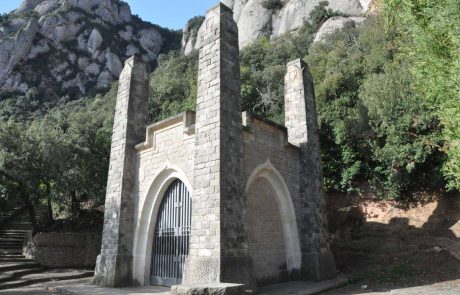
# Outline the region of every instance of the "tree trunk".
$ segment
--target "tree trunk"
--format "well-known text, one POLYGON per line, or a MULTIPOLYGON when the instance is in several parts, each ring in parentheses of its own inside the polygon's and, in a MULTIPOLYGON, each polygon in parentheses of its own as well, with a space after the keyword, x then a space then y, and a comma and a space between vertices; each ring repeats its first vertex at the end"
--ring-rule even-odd
POLYGON ((48 225, 50 225, 54 223, 53 213, 51 195, 51 187, 49 182, 47 182, 46 185, 47 204, 48 221, 48 225))
POLYGON ((80 204, 78 200, 77 201, 77 196, 75 191, 72 191, 71 194, 71 212, 73 217, 78 217, 80 214, 80 204))
POLYGON ((35 209, 32 203, 28 197, 27 197, 25 198, 24 199, 25 205, 27 209, 29 212, 30 219, 33 229, 33 233, 37 232, 38 230, 38 226, 35 211, 35 209))

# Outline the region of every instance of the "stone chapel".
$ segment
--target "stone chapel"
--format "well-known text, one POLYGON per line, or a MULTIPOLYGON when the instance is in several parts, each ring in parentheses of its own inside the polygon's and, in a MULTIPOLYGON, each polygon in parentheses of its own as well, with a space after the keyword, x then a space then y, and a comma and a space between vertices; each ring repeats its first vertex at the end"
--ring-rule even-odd
POLYGON ((98 257, 94 281, 98 285, 117 287, 130 285, 203 286, 229 283, 247 290, 255 290, 260 286, 292 280, 325 280, 336 276, 335 262, 328 243, 317 118, 312 78, 306 64, 299 59, 288 63, 285 79, 285 127, 250 113, 241 111, 238 29, 230 9, 221 3, 207 12, 200 44, 198 78, 198 90, 196 112, 188 111, 157 123, 147 126, 148 101, 148 76, 146 65, 136 56, 127 60, 120 76, 113 130, 101 253, 98 257))

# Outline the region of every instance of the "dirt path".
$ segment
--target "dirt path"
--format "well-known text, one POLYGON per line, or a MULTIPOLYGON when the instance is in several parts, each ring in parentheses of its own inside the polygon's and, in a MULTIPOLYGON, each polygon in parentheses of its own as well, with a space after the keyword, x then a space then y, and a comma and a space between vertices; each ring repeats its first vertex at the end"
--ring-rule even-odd
POLYGON ((438 284, 406 288, 381 290, 363 290, 362 285, 358 284, 351 285, 346 287, 330 291, 322 294, 323 295, 382 295, 386 294, 403 295, 456 295, 460 294, 460 280, 451 281, 445 282, 438 284))
POLYGON ((447 251, 421 251, 404 256, 396 257, 389 257, 386 260, 382 259, 375 263, 361 264, 366 266, 359 269, 355 268, 351 268, 345 275, 350 279, 355 281, 355 283, 342 288, 324 293, 324 295, 355 295, 367 294, 376 295, 385 294, 408 295, 455 295, 460 294, 460 261, 447 251))

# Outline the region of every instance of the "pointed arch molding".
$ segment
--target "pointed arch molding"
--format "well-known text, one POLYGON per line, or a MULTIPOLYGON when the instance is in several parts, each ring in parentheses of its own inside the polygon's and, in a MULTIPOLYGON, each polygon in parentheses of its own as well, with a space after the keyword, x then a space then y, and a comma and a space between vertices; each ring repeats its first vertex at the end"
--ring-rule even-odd
POLYGON ((134 242, 133 265, 133 278, 136 283, 140 285, 149 285, 150 279, 152 244, 155 225, 159 209, 164 195, 167 189, 172 182, 177 179, 182 180, 191 195, 193 192, 191 184, 185 173, 177 166, 173 165, 168 162, 158 173, 149 180, 146 181, 148 189, 143 196, 143 204, 139 204, 142 209, 140 217, 137 224, 134 242))
POLYGON ((283 225, 284 239, 286 250, 286 255, 287 267, 289 271, 295 270, 299 270, 301 266, 301 256, 300 243, 297 224, 295 211, 291 196, 289 192, 288 187, 279 171, 272 164, 268 158, 266 162, 256 167, 250 176, 246 185, 246 194, 253 183, 259 178, 264 178, 269 181, 276 193, 277 202, 279 206, 280 213, 283 225))

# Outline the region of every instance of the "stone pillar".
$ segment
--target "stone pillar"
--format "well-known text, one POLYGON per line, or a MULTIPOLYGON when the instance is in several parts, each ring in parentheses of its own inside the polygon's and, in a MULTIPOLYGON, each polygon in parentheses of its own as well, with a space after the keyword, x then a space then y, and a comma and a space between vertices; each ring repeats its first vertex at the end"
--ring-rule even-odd
POLYGON ((192 218, 192 227, 190 245, 190 255, 185 264, 183 284, 240 283, 253 287, 252 263, 248 253, 248 244, 246 223, 245 194, 243 151, 243 137, 240 95, 240 73, 238 39, 238 29, 230 9, 221 3, 208 11, 202 28, 203 32, 200 46, 196 116, 192 218))
POLYGON ((102 286, 117 287, 132 284, 132 258, 133 248, 134 214, 133 190, 135 170, 135 151, 134 146, 145 139, 145 129, 147 124, 148 110, 148 75, 145 63, 139 57, 135 56, 127 60, 120 77, 114 119, 109 170, 105 206, 104 224, 101 253, 98 257, 95 273, 94 283, 102 286))
POLYGON ((335 262, 328 243, 327 220, 325 204, 325 195, 323 189, 323 177, 318 125, 313 80, 306 63, 298 59, 288 63, 285 79, 285 125, 288 130, 288 142, 300 148, 299 161, 299 182, 300 188, 301 206, 298 212, 299 218, 298 222, 300 234, 302 253, 302 261, 301 274, 303 279, 322 280, 335 277, 336 273, 335 262))

